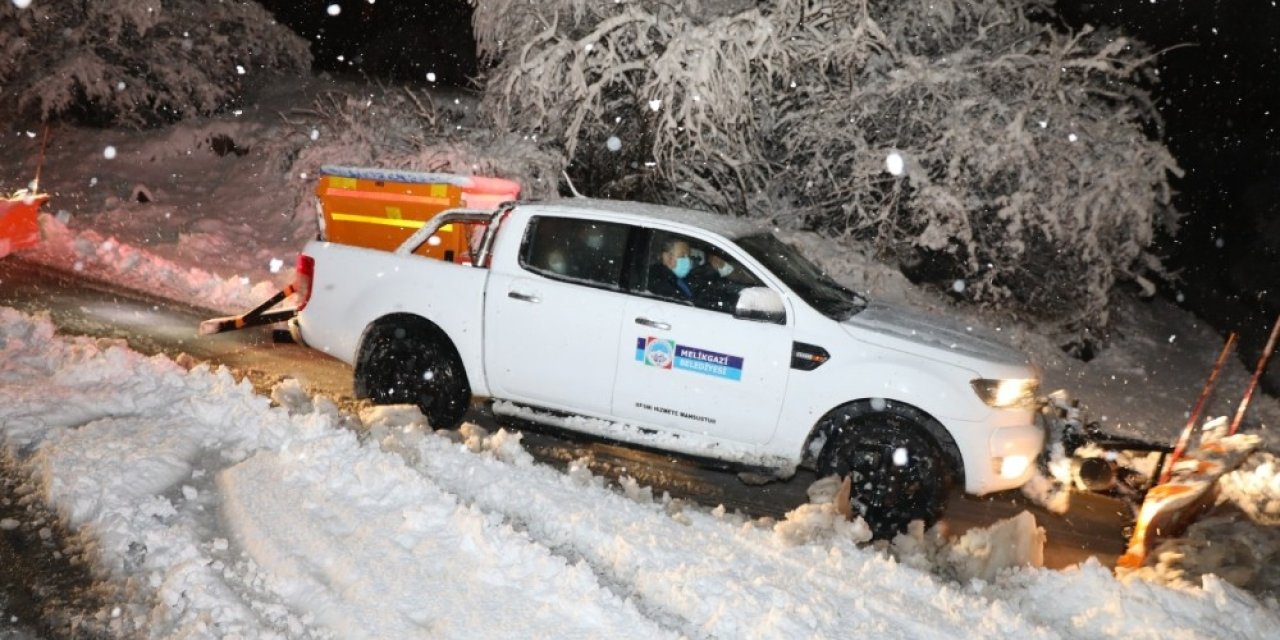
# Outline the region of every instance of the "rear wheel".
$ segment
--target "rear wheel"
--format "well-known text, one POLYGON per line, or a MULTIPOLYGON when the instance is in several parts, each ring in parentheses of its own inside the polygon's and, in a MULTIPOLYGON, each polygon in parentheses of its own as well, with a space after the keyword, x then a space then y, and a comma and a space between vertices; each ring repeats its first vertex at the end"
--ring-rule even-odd
POLYGON ((904 530, 912 520, 921 519, 928 527, 940 520, 951 486, 952 472, 940 448, 923 422, 932 418, 912 408, 888 400, 882 408, 867 402, 854 403, 832 410, 819 426, 828 436, 828 441, 817 461, 819 475, 849 476, 851 480, 850 506, 853 512, 862 516, 871 528, 875 538, 888 538, 904 530))
POLYGON ((373 327, 366 338, 355 370, 355 392, 358 397, 368 398, 377 404, 413 404, 418 406, 433 428, 453 428, 459 424, 469 405, 471 394, 465 371, 455 348, 440 330, 422 321, 402 323, 391 323, 373 327))

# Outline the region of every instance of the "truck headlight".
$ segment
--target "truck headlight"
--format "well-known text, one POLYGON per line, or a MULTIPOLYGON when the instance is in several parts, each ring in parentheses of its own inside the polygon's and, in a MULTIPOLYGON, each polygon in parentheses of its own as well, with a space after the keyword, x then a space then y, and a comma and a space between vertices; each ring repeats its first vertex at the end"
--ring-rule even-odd
POLYGON ((971 384, 975 392, 984 403, 995 408, 1007 408, 1033 406, 1038 388, 1038 380, 1032 379, 1014 379, 1006 380, 984 379, 973 379, 971 384))

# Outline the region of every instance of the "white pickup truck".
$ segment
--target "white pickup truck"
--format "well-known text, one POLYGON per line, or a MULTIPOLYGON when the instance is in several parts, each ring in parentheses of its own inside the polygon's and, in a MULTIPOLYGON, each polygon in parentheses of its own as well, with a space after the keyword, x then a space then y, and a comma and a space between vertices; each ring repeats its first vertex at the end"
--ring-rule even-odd
POLYGON ((881 536, 891 534, 916 517, 934 522, 953 486, 977 495, 1017 487, 1028 480, 1045 438, 1034 417, 1039 374, 1021 353, 959 327, 877 304, 842 286, 759 224, 702 212, 644 204, 576 198, 558 201, 508 204, 493 212, 451 211, 434 217, 393 252, 314 240, 299 258, 299 314, 290 323, 296 340, 352 364, 356 394, 379 403, 416 403, 436 428, 457 425, 473 398, 492 398, 494 414, 517 417, 627 443, 730 463, 743 469, 788 477, 801 465, 852 478, 851 504, 881 536), (449 225, 478 226, 475 246, 464 263, 418 256, 449 225))

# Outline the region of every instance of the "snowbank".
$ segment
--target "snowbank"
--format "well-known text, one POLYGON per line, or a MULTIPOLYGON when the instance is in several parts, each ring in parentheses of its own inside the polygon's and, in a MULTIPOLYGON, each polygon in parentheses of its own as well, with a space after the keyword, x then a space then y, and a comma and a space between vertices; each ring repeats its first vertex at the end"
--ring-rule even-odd
POLYGON ((1064 573, 1010 565, 1034 564, 1034 522, 1015 521, 933 554, 952 560, 918 563, 925 554, 894 556, 864 544, 865 530, 832 515, 833 505, 807 505, 779 523, 696 508, 633 487, 621 492, 576 464, 567 474, 534 462, 511 433, 486 434, 472 425, 450 438, 424 430, 414 413, 383 408, 364 416, 368 425, 358 433, 345 429, 332 403, 307 397, 291 384, 277 390, 274 404, 223 370, 187 369, 163 357, 146 358, 116 343, 55 336, 49 321, 0 308, 0 381, 7 401, 0 408, 0 438, 40 496, 96 543, 99 572, 119 600, 91 621, 111 636, 262 637, 866 637, 1166 638, 1171 636, 1267 638, 1280 622, 1280 609, 1212 576, 1173 588, 1137 579, 1118 580, 1094 562, 1064 573), (1019 540, 1032 545, 1000 562, 991 556, 1019 540))

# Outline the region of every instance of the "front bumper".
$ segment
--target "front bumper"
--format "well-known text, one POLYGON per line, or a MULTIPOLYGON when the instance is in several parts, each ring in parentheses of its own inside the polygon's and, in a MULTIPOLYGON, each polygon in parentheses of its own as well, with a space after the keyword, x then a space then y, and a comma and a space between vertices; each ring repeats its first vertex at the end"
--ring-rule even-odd
POLYGON ((965 490, 970 494, 979 495, 1016 488, 1026 483, 1034 475, 1036 459, 1044 448, 1045 436, 1043 429, 1032 420, 1028 423, 989 427, 986 431, 985 446, 981 448, 988 455, 965 458, 965 490))

